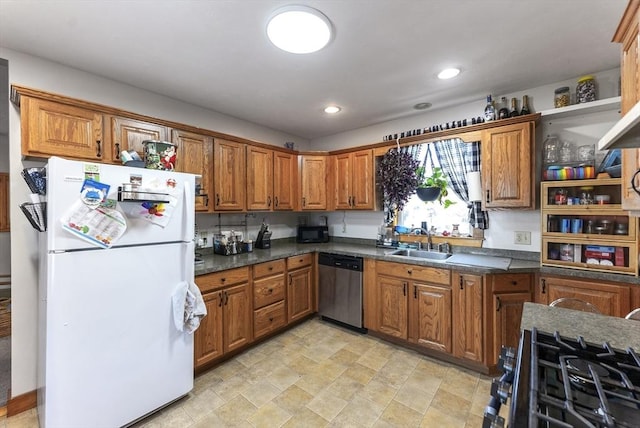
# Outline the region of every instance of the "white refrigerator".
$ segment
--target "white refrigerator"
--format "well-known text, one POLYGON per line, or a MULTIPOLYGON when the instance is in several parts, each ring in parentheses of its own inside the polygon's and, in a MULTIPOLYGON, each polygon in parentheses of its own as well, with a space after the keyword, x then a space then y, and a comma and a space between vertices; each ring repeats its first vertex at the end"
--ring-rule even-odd
POLYGON ((187 394, 193 387, 193 335, 179 330, 174 320, 173 298, 181 284, 194 282, 194 194, 195 176, 190 174, 73 161, 52 157, 47 164, 47 230, 40 241, 38 403, 40 427, 47 428, 117 427, 129 424, 187 394), (96 195, 81 189, 87 188, 85 178, 112 186, 102 190, 107 199, 118 199, 118 187, 126 189, 124 201, 114 205, 126 220, 126 231, 107 248, 102 248, 82 235, 91 228, 76 231, 65 227, 85 202, 93 203, 96 195), (142 197, 157 198, 159 193, 163 202, 141 203, 142 197), (149 209, 150 205, 167 208, 162 215, 149 209))

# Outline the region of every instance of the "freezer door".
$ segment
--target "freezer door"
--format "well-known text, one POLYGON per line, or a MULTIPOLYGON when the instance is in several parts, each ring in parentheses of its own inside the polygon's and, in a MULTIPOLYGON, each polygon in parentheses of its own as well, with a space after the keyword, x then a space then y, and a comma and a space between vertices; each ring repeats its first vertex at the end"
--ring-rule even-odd
MULTIPOLYGON (((47 164, 47 231, 48 251, 58 251, 75 249, 98 248, 93 244, 89 243, 63 229, 61 221, 69 209, 79 198, 87 169, 95 170, 99 176, 98 181, 111 185, 108 195, 109 199, 117 199, 117 189, 124 183, 130 183, 132 179, 141 179, 143 185, 157 179, 164 184, 169 178, 175 180, 177 189, 182 189, 181 195, 168 223, 164 228, 144 220, 127 217, 127 231, 113 246, 122 246, 168 242, 192 241, 194 236, 195 209, 194 204, 195 175, 189 174, 93 163, 74 161, 52 157, 47 164)), ((126 211, 127 206, 139 207, 140 203, 120 202, 117 210, 126 211)))
POLYGON ((178 331, 174 325, 172 297, 181 281, 193 279, 193 243, 75 252, 48 255, 47 283, 40 292, 44 334, 38 367, 45 373, 38 373, 39 409, 42 427, 114 427, 124 425, 188 393, 193 387, 193 335, 178 331))

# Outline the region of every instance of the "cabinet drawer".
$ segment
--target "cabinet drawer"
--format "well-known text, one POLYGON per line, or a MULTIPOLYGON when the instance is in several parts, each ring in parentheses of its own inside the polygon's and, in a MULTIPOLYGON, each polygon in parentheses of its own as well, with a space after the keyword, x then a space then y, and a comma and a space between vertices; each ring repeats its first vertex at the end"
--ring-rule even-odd
POLYGON ((292 270, 313 264, 313 259, 314 253, 309 253, 307 254, 289 257, 287 260, 287 266, 289 270, 292 270))
POLYGON ((207 274, 196 277, 195 281, 201 292, 205 292, 226 286, 234 284, 248 281, 249 275, 249 267, 243 267, 207 274))
POLYGON ((518 291, 527 292, 531 291, 532 282, 532 278, 531 274, 502 274, 498 275, 492 275, 491 281, 492 287, 492 292, 496 293, 501 292, 514 292, 518 291))
POLYGON ((390 262, 378 261, 376 264, 376 269, 379 274, 391 275, 392 276, 445 285, 450 285, 450 271, 446 269, 441 269, 423 266, 396 263, 390 262))
POLYGON ((254 279, 259 278, 284 272, 285 266, 285 259, 279 259, 281 260, 276 260, 254 265, 253 268, 253 275, 254 279))
POLYGON ((284 281, 284 272, 275 276, 257 280, 254 280, 254 309, 260 308, 262 307, 284 299, 285 292, 284 281))
POLYGON ((264 308, 254 311, 254 336, 256 339, 272 331, 285 325, 286 323, 286 318, 284 301, 280 301, 264 308))

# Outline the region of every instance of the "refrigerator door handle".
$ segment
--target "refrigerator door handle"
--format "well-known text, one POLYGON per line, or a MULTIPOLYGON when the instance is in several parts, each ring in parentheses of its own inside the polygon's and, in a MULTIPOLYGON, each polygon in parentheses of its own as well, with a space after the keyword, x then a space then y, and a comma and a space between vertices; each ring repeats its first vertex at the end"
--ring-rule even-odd
MULTIPOLYGON (((190 181, 185 181, 184 186, 184 199, 183 197, 184 206, 183 207, 185 215, 185 225, 191 225, 195 224, 195 196, 194 189, 191 189, 190 181)), ((194 236, 194 232, 193 227, 185 227, 184 232, 183 241, 188 242, 193 242, 194 236)))

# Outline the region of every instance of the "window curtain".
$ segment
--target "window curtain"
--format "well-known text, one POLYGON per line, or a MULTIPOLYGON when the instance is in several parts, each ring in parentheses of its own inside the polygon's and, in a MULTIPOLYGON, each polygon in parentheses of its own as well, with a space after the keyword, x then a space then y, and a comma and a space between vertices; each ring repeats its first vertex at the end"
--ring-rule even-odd
POLYGON ((488 213, 482 210, 480 201, 469 201, 469 194, 467 182, 467 173, 475 171, 480 171, 480 142, 466 143, 460 139, 450 139, 436 142, 428 145, 427 150, 433 149, 440 165, 447 177, 451 187, 462 200, 467 203, 469 210, 469 222, 473 227, 481 229, 488 229, 488 213))

